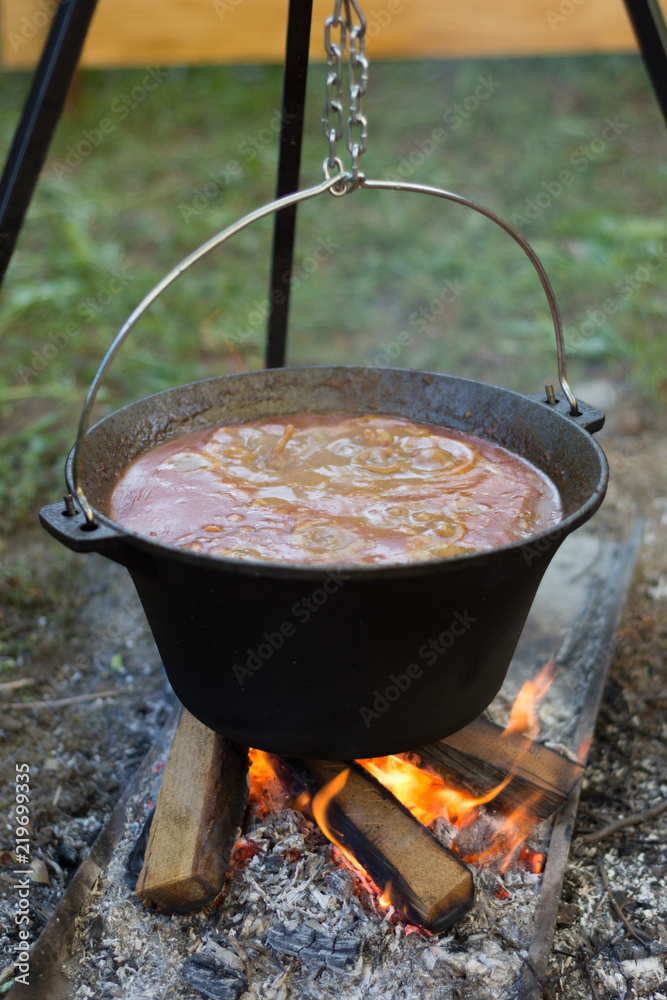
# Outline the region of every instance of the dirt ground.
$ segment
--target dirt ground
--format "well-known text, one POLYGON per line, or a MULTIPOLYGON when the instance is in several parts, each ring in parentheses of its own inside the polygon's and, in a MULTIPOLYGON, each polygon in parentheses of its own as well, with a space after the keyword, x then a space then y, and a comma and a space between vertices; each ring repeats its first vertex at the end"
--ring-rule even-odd
MULTIPOLYGON (((97 556, 78 557, 62 549, 36 526, 2 543, 0 578, 0 686, 2 759, 0 765, 0 995, 9 987, 13 950, 19 942, 16 914, 14 794, 16 767, 28 764, 30 781, 31 850, 34 868, 29 921, 30 941, 36 938, 122 789, 167 716, 172 698, 126 573, 97 556)), ((609 493, 597 518, 619 532, 638 517, 644 518, 644 540, 635 578, 619 630, 611 670, 586 771, 550 966, 542 989, 545 999, 667 998, 667 811, 652 816, 650 811, 667 803, 667 683, 664 658, 667 647, 667 418, 604 383, 590 387, 608 414, 607 427, 597 436, 611 464, 609 493), (585 841, 584 836, 637 813, 638 820, 595 841, 585 841)))

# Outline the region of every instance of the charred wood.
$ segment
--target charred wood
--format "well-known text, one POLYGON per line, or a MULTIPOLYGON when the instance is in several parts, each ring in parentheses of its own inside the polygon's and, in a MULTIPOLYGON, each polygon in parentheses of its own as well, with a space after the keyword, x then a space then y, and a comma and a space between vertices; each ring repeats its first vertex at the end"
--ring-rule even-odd
POLYGON ((360 943, 356 936, 348 934, 330 936, 305 924, 298 925, 294 930, 280 923, 269 928, 266 943, 274 951, 299 958, 304 964, 312 966, 324 966, 336 972, 349 971, 357 965, 360 943))
POLYGON ((564 803, 583 774, 583 767, 559 753, 516 733, 504 735, 502 728, 483 719, 478 719, 458 732, 437 743, 422 747, 415 752, 422 762, 447 780, 459 786, 463 785, 475 795, 480 795, 500 784, 512 773, 512 778, 491 803, 491 807, 508 812, 523 805, 534 819, 545 819, 564 803))
POLYGON ((215 962, 213 958, 203 953, 199 953, 185 960, 183 971, 183 977, 200 995, 212 1000, 238 1000, 247 991, 248 983, 246 976, 237 971, 229 969, 215 962))

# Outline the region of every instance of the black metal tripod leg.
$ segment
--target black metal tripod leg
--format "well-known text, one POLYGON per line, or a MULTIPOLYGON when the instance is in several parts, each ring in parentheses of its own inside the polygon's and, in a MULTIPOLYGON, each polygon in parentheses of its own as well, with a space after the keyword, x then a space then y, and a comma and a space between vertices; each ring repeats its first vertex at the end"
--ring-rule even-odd
MULTIPOLYGON (((283 94, 279 160, 276 199, 298 190, 304 115, 312 9, 312 0, 290 0, 289 8, 283 94)), ((296 228, 296 205, 276 214, 273 239, 270 296, 270 313, 268 317, 266 367, 282 367, 285 359, 290 291, 290 273, 292 269, 296 228)))
POLYGON ((58 7, 19 122, 0 183, 0 286, 6 272, 35 187, 46 157, 53 133, 60 117, 96 5, 96 0, 61 0, 58 7))
POLYGON ((624 0, 627 11, 658 101, 665 119, 667 122, 667 29, 657 0, 624 0))

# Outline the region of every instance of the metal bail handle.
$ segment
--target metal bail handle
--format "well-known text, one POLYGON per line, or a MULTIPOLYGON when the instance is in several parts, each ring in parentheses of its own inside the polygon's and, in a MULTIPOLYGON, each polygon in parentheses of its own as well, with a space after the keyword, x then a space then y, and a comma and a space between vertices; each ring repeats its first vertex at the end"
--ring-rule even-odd
POLYGON ((579 416, 577 401, 567 381, 565 350, 561 316, 552 286, 540 260, 526 239, 506 221, 488 208, 465 197, 446 190, 424 185, 401 182, 371 180, 362 176, 359 185, 370 189, 383 190, 410 191, 442 198, 460 204, 473 210, 489 219, 509 234, 521 248, 529 259, 539 277, 549 305, 553 323, 557 352, 559 381, 570 407, 570 415, 579 416))
POLYGON ((94 513, 81 484, 83 448, 91 414, 102 380, 121 346, 138 321, 164 290, 174 282, 194 264, 251 224, 284 208, 316 197, 328 191, 333 195, 340 196, 360 188, 413 192, 442 198, 465 206, 483 215, 495 223, 511 236, 527 255, 539 277, 549 304, 555 332, 560 383, 569 404, 572 417, 579 415, 577 401, 567 381, 564 343, 561 318, 553 290, 542 264, 530 245, 512 226, 491 210, 460 195, 430 186, 400 182, 371 180, 360 174, 342 172, 328 177, 319 185, 284 197, 255 210, 217 234, 185 258, 150 291, 127 319, 110 346, 100 365, 87 394, 79 422, 73 460, 73 478, 76 495, 86 518, 86 526, 89 530, 95 527, 94 513))

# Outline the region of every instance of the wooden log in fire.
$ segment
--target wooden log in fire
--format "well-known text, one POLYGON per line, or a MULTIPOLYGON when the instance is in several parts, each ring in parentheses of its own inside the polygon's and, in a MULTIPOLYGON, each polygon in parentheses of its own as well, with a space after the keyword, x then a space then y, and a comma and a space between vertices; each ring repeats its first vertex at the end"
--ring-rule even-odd
POLYGON ((476 795, 480 795, 502 782, 513 771, 513 777, 492 802, 492 806, 508 812, 521 805, 526 807, 527 813, 537 819, 545 819, 563 804, 583 774, 583 767, 559 753, 514 732, 503 736, 501 727, 480 718, 442 741, 418 749, 414 752, 427 765, 447 780, 461 787, 462 783, 476 795))
POLYGON ((205 727, 183 708, 171 748, 157 802, 143 864, 136 886, 136 892, 145 903, 152 903, 165 912, 184 913, 201 908, 211 902, 221 890, 233 848, 238 838, 248 795, 248 763, 247 748, 237 746, 205 727))
POLYGON ((398 910, 411 921, 436 932, 445 929, 462 916, 474 903, 473 875, 458 857, 442 845, 396 798, 362 767, 354 762, 272 757, 274 767, 290 793, 295 796, 305 791, 313 796, 347 771, 345 783, 333 796, 326 808, 325 815, 331 838, 349 851, 398 910))

